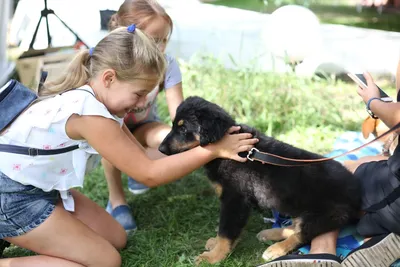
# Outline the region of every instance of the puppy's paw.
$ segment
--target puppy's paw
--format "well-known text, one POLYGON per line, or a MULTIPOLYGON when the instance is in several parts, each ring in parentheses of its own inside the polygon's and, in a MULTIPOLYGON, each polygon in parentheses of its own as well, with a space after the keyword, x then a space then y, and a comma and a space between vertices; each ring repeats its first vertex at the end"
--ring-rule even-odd
POLYGON ((217 239, 215 238, 209 238, 207 242, 206 241, 205 249, 209 251, 213 249, 215 248, 213 247, 215 247, 217 243, 217 239))
POLYGON ((279 243, 276 243, 276 244, 269 246, 267 250, 265 250, 262 256, 262 258, 266 261, 274 260, 275 259, 279 257, 283 256, 287 254, 287 252, 284 247, 280 246, 279 243))
POLYGON ((282 228, 273 228, 275 229, 270 229, 264 230, 258 233, 257 235, 257 239, 262 242, 271 241, 279 241, 283 239, 284 239, 282 232, 283 231, 282 228))
POLYGON ((196 257, 195 261, 196 265, 198 265, 203 261, 205 261, 209 263, 213 264, 217 263, 221 261, 225 258, 225 255, 222 256, 212 252, 205 252, 196 257))

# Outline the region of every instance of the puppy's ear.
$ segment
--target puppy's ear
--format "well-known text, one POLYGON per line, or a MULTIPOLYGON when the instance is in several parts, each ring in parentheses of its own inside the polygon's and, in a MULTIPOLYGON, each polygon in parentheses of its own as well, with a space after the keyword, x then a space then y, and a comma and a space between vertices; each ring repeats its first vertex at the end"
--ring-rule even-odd
POLYGON ((224 110, 220 107, 214 104, 210 103, 205 106, 198 115, 197 118, 199 119, 200 127, 200 145, 204 146, 208 144, 213 143, 223 138, 223 137, 227 131, 231 126, 235 125, 235 122, 231 116, 224 110))
POLYGON ((370 134, 374 132, 377 124, 377 120, 372 118, 368 116, 364 121, 362 125, 362 133, 364 138, 366 139, 368 138, 370 134))
POLYGON ((204 146, 208 144, 216 142, 221 139, 222 139, 225 134, 229 128, 233 125, 231 120, 209 119, 207 120, 203 120, 201 124, 200 133, 200 146, 204 146))

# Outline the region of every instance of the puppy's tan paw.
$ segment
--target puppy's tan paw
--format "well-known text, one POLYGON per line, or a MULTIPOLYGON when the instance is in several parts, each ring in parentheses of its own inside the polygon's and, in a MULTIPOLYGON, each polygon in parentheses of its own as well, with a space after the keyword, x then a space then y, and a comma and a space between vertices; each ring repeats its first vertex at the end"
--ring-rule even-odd
POLYGON ((215 248, 213 247, 215 247, 217 243, 217 239, 215 238, 211 238, 209 239, 208 239, 207 243, 206 241, 205 249, 209 251, 213 249, 215 248))
POLYGON ((257 239, 262 242, 265 242, 270 240, 273 241, 279 241, 283 239, 282 233, 282 229, 281 228, 277 228, 275 229, 270 229, 264 230, 258 233, 257 235, 257 239))
POLYGON ((212 252, 205 252, 196 257, 195 261, 196 265, 198 265, 203 261, 205 261, 209 263, 213 264, 217 263, 221 261, 226 257, 216 254, 212 252))
POLYGON ((287 254, 287 252, 283 247, 278 244, 280 243, 276 243, 276 244, 269 246, 267 250, 265 250, 262 256, 262 257, 265 261, 269 261, 285 255, 287 254))

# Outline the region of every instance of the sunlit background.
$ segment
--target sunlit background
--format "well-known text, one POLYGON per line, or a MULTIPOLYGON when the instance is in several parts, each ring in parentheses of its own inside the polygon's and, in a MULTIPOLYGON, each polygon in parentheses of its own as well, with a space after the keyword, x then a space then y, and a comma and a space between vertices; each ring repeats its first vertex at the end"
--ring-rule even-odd
MULTIPOLYGON (((213 1, 183 0, 159 0, 173 20, 174 29, 166 51, 178 59, 183 75, 184 96, 199 95, 224 107, 239 122, 252 125, 267 134, 294 145, 323 154, 330 153, 341 136, 360 136, 362 122, 368 116, 364 104, 356 92, 357 86, 346 77, 347 72, 370 71, 382 89, 396 99, 395 74, 400 55, 400 0, 220 0, 213 1)), ((51 43, 49 47, 45 20, 41 22, 35 41, 30 46, 44 6, 44 0, 0 0, 0 87, 11 78, 17 79, 35 91, 41 70, 49 71, 51 79, 62 73, 69 59, 80 49, 94 46, 107 32, 107 20, 119 7, 121 0, 48 0, 48 5, 65 23, 71 31, 54 15, 49 15, 49 28, 51 43), (76 35, 83 41, 77 43, 76 35)), ((127 197, 139 226, 139 231, 129 239, 128 247, 121 252, 124 266, 192 266, 195 256, 202 252, 206 240, 215 234, 218 215, 218 201, 200 169, 179 182, 153 189, 144 195, 127 197)), ((266 227, 260 214, 254 214, 236 250, 221 266, 254 266, 261 262, 261 255, 266 246, 255 239, 255 233, 266 227)), ((83 192, 104 207, 107 203, 108 191, 101 166, 87 178, 83 192)), ((164 122, 171 124, 164 94, 158 96, 160 115, 164 122)), ((19 256, 31 253, 12 246, 5 252, 5 256, 19 256)), ((347 149, 359 146, 350 139, 347 149)))

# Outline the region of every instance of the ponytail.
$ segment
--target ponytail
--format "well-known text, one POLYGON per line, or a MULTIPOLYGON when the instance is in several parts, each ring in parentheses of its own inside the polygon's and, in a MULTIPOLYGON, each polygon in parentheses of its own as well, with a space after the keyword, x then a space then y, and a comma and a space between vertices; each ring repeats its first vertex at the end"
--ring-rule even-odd
POLYGON ((89 64, 90 59, 89 50, 85 50, 78 53, 68 66, 66 72, 60 77, 54 81, 46 83, 44 85, 39 92, 39 96, 44 96, 42 97, 50 96, 61 93, 61 92, 80 87, 87 83, 90 77, 89 70, 89 64))

